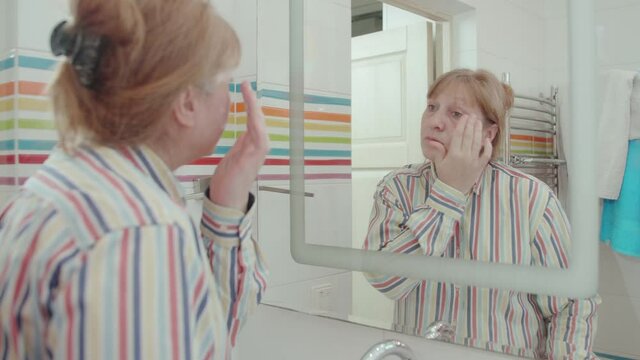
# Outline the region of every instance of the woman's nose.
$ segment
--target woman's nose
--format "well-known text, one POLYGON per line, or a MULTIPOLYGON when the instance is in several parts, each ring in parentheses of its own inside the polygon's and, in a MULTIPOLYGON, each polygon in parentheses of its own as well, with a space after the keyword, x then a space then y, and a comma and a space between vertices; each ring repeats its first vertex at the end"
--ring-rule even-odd
POLYGON ((425 119, 428 126, 439 130, 443 130, 446 125, 446 120, 444 115, 441 110, 437 110, 430 113, 425 113, 425 119))

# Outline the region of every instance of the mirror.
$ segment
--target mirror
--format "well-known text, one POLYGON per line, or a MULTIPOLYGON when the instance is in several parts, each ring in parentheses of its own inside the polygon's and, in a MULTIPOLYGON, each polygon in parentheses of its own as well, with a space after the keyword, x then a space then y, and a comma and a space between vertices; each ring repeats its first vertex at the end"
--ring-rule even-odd
MULTIPOLYGON (((290 118, 304 119, 304 123, 291 124, 289 136, 304 139, 304 151, 298 154, 291 144, 291 162, 304 163, 304 187, 290 187, 294 195, 305 193, 304 208, 296 207, 292 200, 289 214, 278 214, 282 237, 291 226, 292 251, 300 262, 333 268, 294 265, 290 259, 280 258, 274 272, 275 284, 264 300, 268 303, 427 337, 426 329, 436 317, 418 320, 406 310, 413 306, 450 307, 433 295, 444 288, 423 288, 409 294, 415 297, 432 295, 433 303, 406 300, 404 310, 371 285, 371 279, 358 272, 341 271, 347 261, 354 268, 389 268, 400 262, 416 267, 425 265, 412 257, 374 257, 381 253, 373 250, 373 258, 361 253, 372 216, 373 198, 378 182, 390 172, 404 165, 424 161, 420 147, 420 118, 425 106, 428 86, 441 74, 458 67, 485 68, 502 80, 510 83, 517 96, 510 118, 509 141, 502 156, 517 168, 549 184, 570 219, 574 220, 569 195, 581 183, 568 175, 563 159, 569 159, 569 173, 578 174, 586 170, 579 162, 583 159, 571 159, 571 148, 581 140, 569 137, 570 129, 577 121, 581 110, 574 103, 590 96, 571 89, 569 79, 580 82, 585 77, 576 77, 576 68, 569 68, 569 28, 567 2, 546 1, 489 3, 472 1, 368 2, 313 2, 305 1, 302 18, 291 18, 290 26, 300 25, 304 34, 291 33, 292 49, 296 40, 302 45, 305 66, 297 68, 295 56, 290 53, 290 76, 303 73, 303 88, 291 83, 290 118), (304 232, 296 233, 299 221, 287 222, 282 217, 304 213, 304 232), (350 28, 354 36, 348 40, 343 36, 350 28), (299 238, 305 239, 305 244, 294 244, 299 238), (350 20, 345 13, 351 8, 350 20)), ((594 291, 597 267, 583 262, 579 273, 560 281, 561 272, 539 266, 528 273, 519 268, 509 267, 501 274, 479 264, 491 261, 489 256, 482 261, 470 260, 471 264, 436 262, 431 269, 439 270, 451 279, 458 274, 462 283, 485 281, 473 271, 484 269, 511 291, 521 291, 524 287, 537 294, 570 292, 580 287, 594 291)), ((637 11, 638 2, 610 5, 599 2, 596 9, 599 39, 599 74, 612 67, 636 69, 640 60, 637 51, 612 50, 625 47, 609 13, 627 7, 637 11), (603 61, 602 46, 610 46, 609 59, 603 61), (625 56, 625 64, 613 58, 614 54, 625 56)), ((272 193, 260 193, 266 210, 276 203, 279 209, 291 200, 272 193)), ((591 250, 582 227, 574 227, 573 237, 591 250)), ((627 355, 638 351, 632 341, 626 341, 627 355)), ((603 341, 602 349, 615 353, 615 347, 603 341)), ((636 315, 629 327, 637 328, 639 319, 636 315)), ((480 316, 474 320, 487 325, 489 320, 480 316)), ((605 248, 610 261, 620 261, 605 248)), ((589 137, 587 125, 578 134, 589 137)), ((594 255, 576 257, 577 263, 594 255)), ((593 104, 593 113, 599 112, 599 107, 593 104)), ((406 276, 411 269, 395 275, 406 276)), ((627 267, 639 266, 631 260, 627 267)), ((451 316, 453 310, 442 311, 451 316)))

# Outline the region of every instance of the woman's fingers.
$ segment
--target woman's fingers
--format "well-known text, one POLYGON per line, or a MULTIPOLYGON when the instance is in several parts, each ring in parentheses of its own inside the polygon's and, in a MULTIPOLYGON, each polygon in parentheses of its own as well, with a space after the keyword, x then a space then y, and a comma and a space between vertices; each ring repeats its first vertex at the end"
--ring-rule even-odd
POLYGON ((468 122, 468 117, 462 117, 458 122, 455 127, 451 138, 449 146, 448 153, 456 153, 462 150, 463 143, 465 130, 468 122))
POLYGON ((473 145, 474 137, 476 126, 476 119, 465 114, 466 120, 466 125, 464 131, 461 148, 466 157, 472 154, 471 151, 473 145))
POLYGON ((241 86, 243 98, 247 107, 247 135, 250 139, 250 142, 258 149, 264 150, 268 148, 268 138, 264 116, 257 102, 255 95, 247 81, 244 81, 241 86))
POLYGON ((254 93, 246 80, 240 85, 247 112, 247 130, 237 138, 235 143, 218 166, 211 180, 211 189, 210 194, 211 200, 223 206, 245 209, 247 196, 253 182, 256 178, 267 154, 269 149, 265 120, 254 93))
POLYGON ((483 140, 482 136, 483 128, 481 120, 477 119, 473 119, 475 124, 472 139, 472 143, 470 148, 471 156, 475 157, 479 157, 481 149, 483 144, 483 140))

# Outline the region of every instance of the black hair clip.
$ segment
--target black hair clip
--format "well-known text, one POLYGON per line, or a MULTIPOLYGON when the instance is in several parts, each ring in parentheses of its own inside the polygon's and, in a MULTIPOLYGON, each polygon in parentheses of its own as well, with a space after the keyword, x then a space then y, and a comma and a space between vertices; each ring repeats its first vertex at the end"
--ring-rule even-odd
POLYGON ((95 79, 104 43, 103 36, 90 34, 81 30, 77 30, 70 26, 67 21, 61 21, 54 29, 51 35, 50 42, 51 49, 54 55, 58 56, 63 55, 67 57, 73 66, 78 76, 79 82, 86 87, 92 89, 96 88, 95 79))

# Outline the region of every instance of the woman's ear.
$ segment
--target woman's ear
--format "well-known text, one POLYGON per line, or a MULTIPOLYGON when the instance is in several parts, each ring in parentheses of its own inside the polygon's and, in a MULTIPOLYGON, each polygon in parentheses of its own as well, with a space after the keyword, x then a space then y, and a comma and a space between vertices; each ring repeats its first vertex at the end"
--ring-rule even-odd
POLYGON ((174 102, 172 108, 173 119, 176 123, 176 125, 183 127, 191 127, 195 126, 196 122, 197 97, 198 95, 193 87, 190 86, 180 93, 174 102))
POLYGON ((483 137, 487 139, 491 142, 494 140, 498 133, 498 125, 494 123, 490 123, 492 124, 484 128, 483 133, 483 137))

